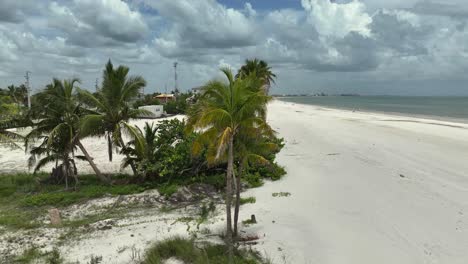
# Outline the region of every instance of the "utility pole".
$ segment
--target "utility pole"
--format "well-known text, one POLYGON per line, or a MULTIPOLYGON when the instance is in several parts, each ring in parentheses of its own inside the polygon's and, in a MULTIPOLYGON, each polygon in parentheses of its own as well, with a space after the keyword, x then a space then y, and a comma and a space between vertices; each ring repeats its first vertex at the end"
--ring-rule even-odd
POLYGON ((174 72, 175 76, 174 74, 175 82, 175 91, 174 89, 175 95, 178 95, 179 92, 178 87, 178 79, 177 70, 178 62, 174 62, 174 72))
POLYGON ((96 94, 98 91, 98 78, 96 78, 95 87, 96 94))
POLYGON ((30 71, 26 71, 26 75, 25 76, 26 82, 25 84, 27 89, 28 103, 28 107, 30 110, 31 106, 31 94, 30 81, 29 74, 31 73, 30 71))
POLYGON ((167 103, 167 83, 165 83, 165 103, 167 103))

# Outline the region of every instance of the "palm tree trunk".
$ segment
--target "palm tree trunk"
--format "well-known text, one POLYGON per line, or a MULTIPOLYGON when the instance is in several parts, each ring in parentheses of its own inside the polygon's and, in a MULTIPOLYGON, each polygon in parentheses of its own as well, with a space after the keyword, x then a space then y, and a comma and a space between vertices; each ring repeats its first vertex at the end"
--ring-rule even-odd
POLYGON ((241 181, 241 176, 243 172, 243 163, 241 160, 241 163, 239 165, 238 174, 236 178, 236 199, 235 203, 234 220, 234 237, 238 237, 238 222, 240 205, 240 201, 241 181))
POLYGON ((111 134, 109 133, 107 134, 108 144, 108 151, 109 161, 113 162, 112 161, 112 155, 113 157, 112 149, 112 145, 111 134))
POLYGON ((64 158, 64 163, 62 167, 62 171, 65 179, 65 189, 68 190, 68 165, 69 167, 68 162, 68 158, 66 158, 65 160, 64 158))
MULTIPOLYGON (((130 161, 130 164, 131 167, 134 175, 135 175, 136 177, 137 173, 136 167, 133 161, 130 161)), ((124 144, 122 137, 121 139, 120 137, 119 142, 121 146, 121 148, 124 148, 125 144, 125 142, 124 144)), ((127 158, 130 160, 130 158, 129 154, 126 154, 127 158)))
POLYGON ((102 174, 94 162, 93 159, 86 150, 81 142, 81 141, 78 140, 77 143, 78 146, 86 158, 92 168, 99 179, 103 182, 107 184, 110 184, 110 180, 102 174))
POLYGON ((231 136, 229 144, 228 155, 228 160, 226 178, 226 194, 225 192, 226 197, 225 201, 226 205, 226 216, 227 220, 226 227, 226 242, 228 249, 229 264, 233 262, 233 247, 232 224, 231 210, 232 198, 232 185, 233 163, 233 137, 231 136))

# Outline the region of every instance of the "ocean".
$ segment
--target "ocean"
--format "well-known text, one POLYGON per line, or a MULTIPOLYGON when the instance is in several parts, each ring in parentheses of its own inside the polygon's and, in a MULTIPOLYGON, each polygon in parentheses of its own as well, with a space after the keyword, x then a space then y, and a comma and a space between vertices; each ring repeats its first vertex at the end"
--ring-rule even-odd
POLYGON ((468 124, 468 97, 430 97, 386 96, 300 96, 296 97, 279 97, 280 100, 302 104, 322 106, 323 107, 362 111, 387 113, 391 114, 398 114, 407 116, 426 117, 442 120, 463 122, 468 124))

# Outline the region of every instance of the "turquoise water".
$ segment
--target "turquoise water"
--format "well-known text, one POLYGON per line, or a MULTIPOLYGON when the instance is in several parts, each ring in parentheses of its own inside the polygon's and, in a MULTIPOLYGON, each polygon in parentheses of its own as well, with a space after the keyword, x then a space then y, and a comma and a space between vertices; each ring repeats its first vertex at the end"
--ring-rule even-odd
POLYGON ((404 114, 410 116, 417 116, 432 117, 444 120, 452 120, 468 122, 468 97, 414 97, 392 96, 327 96, 321 97, 305 96, 299 97, 283 97, 278 99, 283 101, 334 108, 362 111, 404 114))

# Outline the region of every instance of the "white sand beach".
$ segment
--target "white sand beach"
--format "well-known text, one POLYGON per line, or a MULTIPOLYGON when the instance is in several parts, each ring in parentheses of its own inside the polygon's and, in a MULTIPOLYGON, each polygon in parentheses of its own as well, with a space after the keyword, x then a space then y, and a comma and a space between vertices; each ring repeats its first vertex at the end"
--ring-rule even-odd
MULTIPOLYGON (((288 174, 280 181, 267 183, 262 187, 247 191, 243 196, 256 196, 257 203, 245 205, 241 208, 241 221, 255 213, 258 223, 244 229, 247 233, 257 233, 261 238, 256 248, 270 257, 276 263, 309 263, 332 264, 355 263, 361 264, 468 263, 468 125, 449 122, 329 109, 304 105, 275 101, 269 105, 268 119, 271 125, 286 140, 286 145, 278 157, 278 162, 286 168, 288 174), (284 197, 271 195, 280 192, 289 192, 290 196, 284 197)), ((115 236, 117 232, 131 232, 114 228, 110 231, 103 231, 69 249, 77 257, 81 254, 98 254, 104 252, 103 246, 112 243, 113 236, 120 241, 113 244, 121 246, 122 236, 115 236), (85 250, 79 250, 85 244, 85 250), (92 252, 94 248, 100 252, 92 252)), ((83 142, 104 172, 115 172, 120 170, 119 155, 112 164, 107 161, 105 140, 88 139, 83 142)), ((0 173, 24 171, 27 158, 22 151, 0 150, 0 173)), ((149 241, 160 239, 156 227, 143 227, 164 223, 155 221, 143 221, 137 228, 138 232, 151 229, 155 233, 145 233, 145 238, 139 248, 147 247, 149 241)), ((79 169, 81 173, 93 173, 86 163, 80 163, 79 169)), ((119 263, 115 257, 110 263, 119 263)), ((139 243, 137 237, 130 242, 139 243)), ((107 252, 117 252, 116 248, 107 252)), ((219 227, 223 225, 212 223, 219 227)))
POLYGON ((319 107, 274 101, 269 107, 269 120, 273 126, 286 141, 286 146, 279 155, 278 161, 287 168, 288 175, 280 181, 268 184, 261 188, 249 191, 257 200, 256 204, 244 206, 242 213, 244 219, 255 212, 259 224, 251 229, 265 235, 263 249, 278 263, 325 263, 329 264, 356 263, 362 264, 405 263, 468 263, 468 125, 437 121, 340 110, 324 109, 319 107), (271 197, 274 192, 291 192, 289 197, 271 197))

